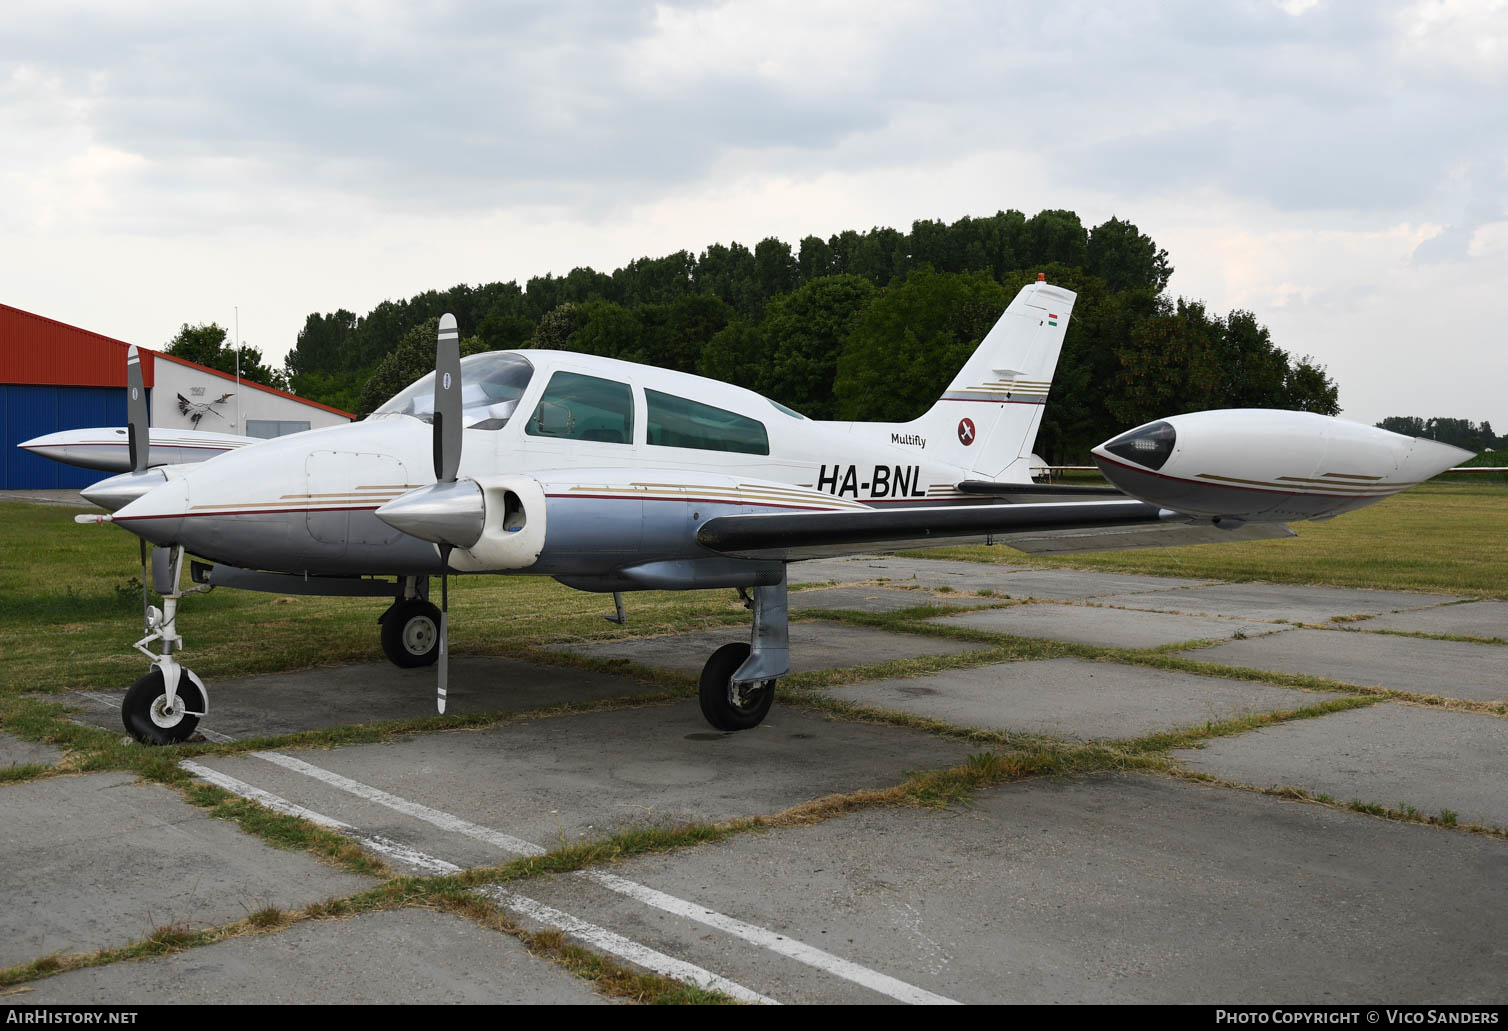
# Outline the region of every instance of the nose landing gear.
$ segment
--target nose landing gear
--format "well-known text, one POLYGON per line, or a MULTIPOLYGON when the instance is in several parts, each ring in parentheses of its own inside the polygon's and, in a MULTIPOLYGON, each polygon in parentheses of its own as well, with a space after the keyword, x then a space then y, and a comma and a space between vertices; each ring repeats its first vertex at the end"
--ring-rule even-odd
MULTIPOLYGON (((176 630, 177 605, 185 594, 205 592, 212 588, 206 585, 180 592, 179 585, 184 554, 181 546, 153 550, 151 566, 153 585, 164 601, 162 610, 144 603, 147 635, 133 646, 153 662, 153 670, 138 680, 127 692, 122 704, 122 721, 128 733, 143 743, 165 745, 188 740, 207 711, 207 690, 198 676, 178 663, 174 653, 182 649, 183 640, 176 630), (162 643, 162 653, 154 653, 148 646, 157 641, 162 643)), ((144 543, 143 548, 143 580, 147 573, 144 543)))

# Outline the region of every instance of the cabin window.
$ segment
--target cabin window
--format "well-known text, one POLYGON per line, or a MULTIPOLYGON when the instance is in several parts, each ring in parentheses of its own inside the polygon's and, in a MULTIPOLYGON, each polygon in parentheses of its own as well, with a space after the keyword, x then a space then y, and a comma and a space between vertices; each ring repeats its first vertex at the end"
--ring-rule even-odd
MULTIPOLYGON (((506 425, 534 374, 533 366, 520 355, 509 352, 490 352, 461 358, 461 394, 463 426, 470 429, 497 430, 506 425)), ((427 422, 433 422, 434 379, 436 374, 432 371, 374 411, 374 417, 395 414, 412 416, 427 422)))
POLYGON ((770 454, 766 427, 757 420, 697 402, 647 389, 647 442, 652 445, 763 455, 770 454))
POLYGON ((627 444, 633 441, 633 401, 631 388, 624 383, 568 372, 557 372, 552 377, 525 428, 529 435, 553 438, 627 444))

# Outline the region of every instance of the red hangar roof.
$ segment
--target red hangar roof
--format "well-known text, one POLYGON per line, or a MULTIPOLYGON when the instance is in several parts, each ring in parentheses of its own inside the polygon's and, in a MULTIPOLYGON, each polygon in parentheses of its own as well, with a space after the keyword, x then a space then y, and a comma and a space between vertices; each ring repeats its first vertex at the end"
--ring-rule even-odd
MULTIPOLYGON (((42 385, 126 387, 126 342, 0 304, 0 383, 42 385)), ((235 376, 141 346, 142 370, 146 387, 154 386, 155 361, 162 360, 188 367, 234 382, 235 376)), ((354 420, 352 413, 242 378, 240 386, 288 398, 354 420)))

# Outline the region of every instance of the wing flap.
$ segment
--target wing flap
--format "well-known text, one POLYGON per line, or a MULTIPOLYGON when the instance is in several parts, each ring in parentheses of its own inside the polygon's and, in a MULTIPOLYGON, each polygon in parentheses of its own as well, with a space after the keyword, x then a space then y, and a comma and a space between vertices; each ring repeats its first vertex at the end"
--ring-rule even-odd
POLYGON ((1251 524, 1228 530, 1205 523, 1191 523, 1157 506, 1130 500, 1031 504, 1006 504, 919 508, 891 511, 781 513, 721 516, 709 520, 698 530, 697 541, 705 548, 731 557, 792 560, 837 556, 871 550, 904 550, 949 544, 1002 543, 1029 554, 1251 540, 1290 536, 1293 532, 1278 524, 1251 524))
POLYGON ((996 541, 1028 554, 1047 554, 1139 548, 1163 547, 1276 539, 1297 536, 1287 525, 1272 523, 1265 524, 1247 523, 1235 529, 1226 529, 1207 523, 1165 522, 1153 525, 1089 529, 1072 529, 996 537, 996 541))
POLYGON ((712 551, 733 556, 755 558, 790 558, 851 553, 882 545, 887 548, 909 548, 990 538, 1008 533, 1029 533, 1078 527, 1143 525, 1160 520, 1160 508, 1136 500, 1046 504, 994 504, 885 510, 785 513, 719 516, 709 520, 698 529, 697 542, 712 551))

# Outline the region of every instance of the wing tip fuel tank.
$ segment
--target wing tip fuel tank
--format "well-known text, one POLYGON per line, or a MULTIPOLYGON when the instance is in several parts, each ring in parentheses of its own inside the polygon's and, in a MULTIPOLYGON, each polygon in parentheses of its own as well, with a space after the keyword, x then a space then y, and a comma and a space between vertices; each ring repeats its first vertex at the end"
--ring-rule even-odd
POLYGON ((1378 501, 1444 472, 1470 453, 1457 448, 1315 413, 1251 409, 1234 409, 1173 416, 1140 426, 1094 448, 1091 456, 1109 481, 1130 495, 1189 515, 1275 522, 1328 518, 1378 501))

